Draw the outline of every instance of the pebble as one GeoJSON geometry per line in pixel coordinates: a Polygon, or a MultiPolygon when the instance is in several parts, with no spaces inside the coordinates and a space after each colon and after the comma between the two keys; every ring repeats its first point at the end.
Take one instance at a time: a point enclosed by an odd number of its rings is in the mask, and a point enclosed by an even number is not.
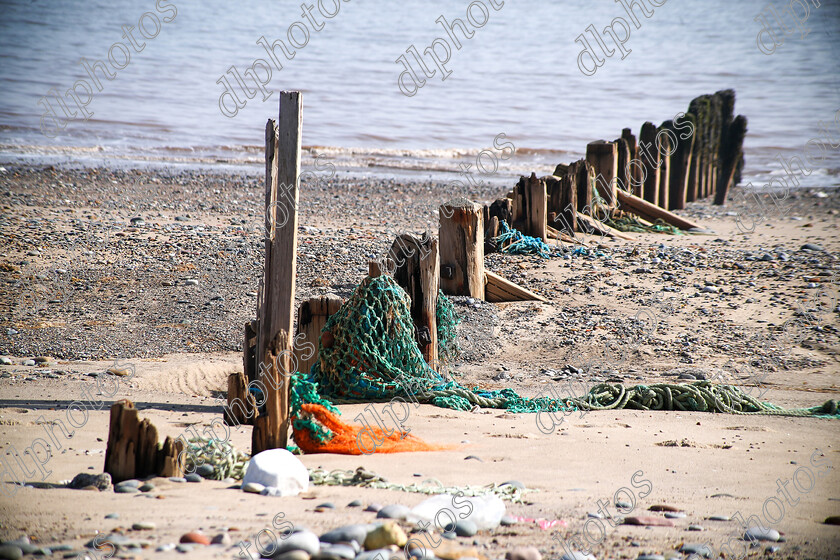
{"type": "Polygon", "coordinates": [[[365,539],[364,544],[365,549],[385,548],[391,545],[395,545],[401,548],[407,543],[407,536],[400,526],[393,522],[387,522],[377,527],[368,533],[365,539]]]}
{"type": "Polygon", "coordinates": [[[141,491],[137,487],[133,486],[117,485],[114,489],[114,493],[138,493],[141,491]]]}
{"type": "Polygon", "coordinates": [[[778,531],[774,529],[767,529],[759,527],[751,527],[744,533],[744,540],[761,541],[769,541],[776,542],[780,540],[780,535],[778,531]]]}
{"type": "Polygon", "coordinates": [[[309,560],[310,556],[307,552],[300,550],[294,550],[282,553],[278,556],[274,556],[274,560],[309,560]]]}
{"type": "Polygon", "coordinates": [[[105,514],[105,519],[119,519],[120,517],[118,513],[110,513],[106,515],[105,514]]]}
{"type": "Polygon", "coordinates": [[[279,541],[274,556],[286,552],[296,550],[300,550],[312,555],[318,552],[320,548],[320,542],[316,534],[306,530],[302,530],[293,533],[284,540],[279,541]]]}
{"type": "Polygon", "coordinates": [[[661,517],[647,516],[632,516],[625,518],[623,523],[627,525],[650,526],[673,527],[674,525],[673,521],[661,517]]]}
{"type": "Polygon", "coordinates": [[[368,533],[375,527],[367,524],[353,524],[340,527],[327,532],[320,536],[320,541],[328,543],[334,543],[355,541],[360,544],[364,543],[368,533]]]}
{"type": "Polygon", "coordinates": [[[335,545],[322,546],[317,556],[317,558],[341,560],[354,560],[357,555],[357,551],[352,546],[345,544],[333,544],[335,545]]]}
{"type": "Polygon", "coordinates": [[[210,539],[205,535],[197,531],[191,531],[181,536],[179,542],[184,543],[207,545],[211,543],[210,539]]]}
{"type": "Polygon", "coordinates": [[[633,505],[627,502],[623,501],[616,501],[615,503],[615,507],[620,509],[627,510],[631,510],[633,509],[633,505]]]}
{"type": "Polygon", "coordinates": [[[532,546],[524,547],[519,546],[506,553],[505,558],[507,560],[541,560],[542,556],[538,549],[532,546]]]}
{"type": "Polygon", "coordinates": [[[315,507],[317,508],[321,508],[325,510],[328,509],[335,509],[335,505],[333,503],[329,502],[324,502],[315,507]]]}
{"type": "Polygon", "coordinates": [[[137,530],[152,530],[156,529],[156,524],[152,522],[137,522],[132,525],[132,529],[137,530]]]}
{"type": "Polygon", "coordinates": [[[644,554],[639,556],[638,556],[636,560],[665,560],[665,557],[661,555],[655,554],[644,554]]]}
{"type": "Polygon", "coordinates": [[[500,524],[503,526],[512,526],[517,524],[517,521],[513,517],[508,515],[504,515],[501,519],[500,524]]]}
{"type": "Polygon", "coordinates": [[[693,555],[697,555],[701,556],[705,558],[710,558],[713,552],[708,545],[704,544],[684,544],[680,547],[679,551],[686,554],[693,555]]]}
{"type": "Polygon", "coordinates": [[[183,483],[187,482],[186,478],[182,477],[169,477],[168,480],[172,482],[179,483],[183,483]]]}
{"type": "Polygon", "coordinates": [[[260,494],[266,488],[261,484],[253,482],[250,482],[242,485],[242,491],[250,493],[260,494]]]}
{"type": "Polygon", "coordinates": [[[716,286],[706,286],[700,291],[703,293],[718,293],[720,292],[720,288],[716,286]]]}
{"type": "Polygon", "coordinates": [[[211,544],[217,544],[226,546],[230,546],[232,544],[232,540],[229,533],[225,532],[216,535],[211,539],[211,544]]]}
{"type": "Polygon", "coordinates": [[[561,556],[560,560],[596,560],[595,556],[591,554],[585,554],[579,551],[572,551],[571,554],[565,553],[561,556]]]}
{"type": "Polygon", "coordinates": [[[364,511],[369,512],[379,512],[382,508],[381,504],[375,503],[371,503],[366,507],[364,511]]]}
{"type": "Polygon", "coordinates": [[[3,544],[5,545],[0,545],[0,559],[9,560],[18,560],[23,557],[23,552],[21,548],[17,546],[8,544],[3,544]]]}
{"type": "Polygon", "coordinates": [[[24,361],[22,365],[27,366],[34,366],[36,365],[35,361],[31,359],[28,359],[24,361]]]}
{"type": "Polygon", "coordinates": [[[682,512],[674,512],[668,511],[664,514],[665,518],[671,519],[684,518],[685,518],[686,514],[682,512]]]}
{"type": "Polygon", "coordinates": [[[116,484],[120,486],[125,486],[137,488],[141,485],[141,481],[137,479],[127,479],[116,484]]]}
{"type": "Polygon", "coordinates": [[[820,252],[824,250],[821,246],[815,244],[809,243],[805,243],[807,244],[802,245],[801,249],[811,251],[820,252]]]}
{"type": "Polygon", "coordinates": [[[101,491],[107,490],[110,488],[112,480],[110,474],[106,473],[96,475],[87,473],[78,473],[67,486],[69,489],[80,489],[92,486],[101,491]]]}
{"type": "Polygon", "coordinates": [[[706,530],[703,526],[697,525],[691,524],[693,525],[689,525],[688,530],[691,531],[696,531],[701,532],[706,530]]]}
{"type": "Polygon", "coordinates": [[[185,476],[186,481],[192,483],[200,483],[203,479],[199,474],[195,473],[190,473],[185,476]]]}
{"type": "Polygon", "coordinates": [[[0,365],[12,365],[13,362],[10,359],[6,357],[0,357],[0,365]]]}
{"type": "Polygon", "coordinates": [[[361,507],[362,503],[360,500],[354,500],[347,504],[347,507],[361,507]]]}
{"type": "Polygon", "coordinates": [[[722,521],[726,522],[731,521],[731,517],[724,515],[713,515],[708,518],[709,520],[714,521],[722,521]]]}
{"type": "Polygon", "coordinates": [[[196,546],[195,544],[191,543],[180,543],[175,547],[178,552],[183,553],[188,553],[192,551],[196,546]]]}
{"type": "Polygon", "coordinates": [[[173,543],[168,543],[159,546],[155,548],[155,552],[167,552],[175,549],[176,545],[173,543]]]}
{"type": "Polygon", "coordinates": [[[390,558],[394,554],[392,550],[388,549],[377,549],[363,552],[356,556],[355,560],[380,560],[390,558]]]}
{"type": "Polygon", "coordinates": [[[840,525],[840,516],[830,516],[825,519],[824,523],[828,525],[840,525]]]}
{"type": "Polygon", "coordinates": [[[376,518],[404,520],[411,511],[408,507],[398,504],[394,504],[392,505],[388,505],[378,510],[376,518]]]}
{"type": "Polygon", "coordinates": [[[462,537],[469,537],[473,536],[477,533],[478,529],[476,524],[472,521],[468,520],[461,520],[456,523],[455,528],[455,532],[457,536],[462,537]]]}
{"type": "Polygon", "coordinates": [[[207,464],[203,464],[198,467],[197,468],[195,473],[201,477],[207,479],[212,478],[215,472],[215,468],[211,465],[207,464]]]}

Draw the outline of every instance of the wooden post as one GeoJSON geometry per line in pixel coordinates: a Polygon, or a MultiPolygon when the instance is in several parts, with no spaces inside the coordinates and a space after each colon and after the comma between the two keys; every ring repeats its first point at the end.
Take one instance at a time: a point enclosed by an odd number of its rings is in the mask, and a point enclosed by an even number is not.
{"type": "Polygon", "coordinates": [[[482,206],[465,199],[456,199],[440,207],[439,249],[440,253],[440,286],[445,294],[469,296],[485,300],[484,247],[482,206]]]}
{"type": "Polygon", "coordinates": [[[665,131],[668,130],[668,123],[671,121],[665,121],[657,130],[655,147],[659,154],[660,160],[658,198],[657,204],[663,209],[668,210],[669,206],[670,158],[670,154],[673,149],[670,138],[665,131]]]}
{"type": "Polygon", "coordinates": [[[687,190],[687,200],[691,201],[704,199],[705,179],[708,166],[707,162],[708,128],[707,123],[710,103],[708,94],[696,98],[691,101],[687,113],[691,115],[695,129],[691,165],[689,169],[689,178],[687,190]]]}
{"type": "Polygon", "coordinates": [[[576,231],[577,213],[577,173],[564,165],[565,171],[562,176],[547,176],[542,179],[546,185],[549,212],[547,216],[547,225],[560,231],[566,231],[572,234],[576,231]]]}
{"type": "Polygon", "coordinates": [[[644,178],[641,198],[653,204],[658,204],[659,197],[660,169],[660,155],[656,143],[656,127],[650,122],[645,122],[641,128],[639,137],[641,161],[644,168],[644,178]]]}
{"type": "Polygon", "coordinates": [[[318,354],[320,334],[330,316],[338,311],[343,303],[343,299],[335,295],[316,296],[302,302],[299,307],[294,350],[298,371],[305,374],[309,373],[312,366],[320,359],[318,354]]]}
{"type": "Polygon", "coordinates": [[[527,218],[527,226],[525,234],[546,241],[547,199],[545,183],[536,177],[533,171],[527,182],[526,192],[527,218]]]}
{"type": "Polygon", "coordinates": [[[632,156],[630,146],[626,139],[622,138],[615,139],[614,143],[617,151],[617,188],[621,189],[628,193],[632,193],[632,186],[630,182],[631,173],[629,167],[630,160],[632,156]]]}
{"type": "Polygon", "coordinates": [[[689,175],[688,171],[691,163],[691,157],[694,139],[693,135],[683,139],[681,136],[687,133],[680,134],[680,130],[684,130],[683,123],[690,120],[684,116],[677,123],[673,123],[670,128],[677,142],[676,149],[670,158],[669,197],[670,209],[684,209],[687,201],[687,196],[689,175]],[[674,128],[678,124],[681,128],[674,128]]]}
{"type": "Polygon", "coordinates": [[[637,196],[642,196],[642,189],[643,185],[642,178],[642,167],[639,158],[639,151],[636,139],[630,128],[623,128],[621,137],[627,142],[629,153],[628,169],[627,173],[630,184],[627,187],[628,191],[637,196]]]}
{"type": "Polygon", "coordinates": [[[154,475],[165,476],[182,476],[184,466],[181,461],[181,453],[184,448],[184,442],[167,437],[161,447],[158,446],[158,429],[147,419],[140,420],[136,409],[131,401],[123,400],[114,403],[111,407],[108,441],[105,456],[104,471],[110,474],[114,483],[134,478],[143,478],[154,475]]]}
{"type": "Polygon", "coordinates": [[[599,195],[605,202],[608,207],[613,208],[617,206],[616,181],[618,170],[618,157],[617,148],[614,143],[601,140],[590,142],[587,146],[586,159],[594,169],[596,176],[596,187],[599,195]]]}
{"type": "Polygon", "coordinates": [[[266,254],[263,300],[259,322],[258,350],[260,377],[268,391],[265,402],[267,417],[257,417],[252,438],[252,455],[267,449],[285,448],[287,442],[288,422],[289,376],[294,371],[292,339],[294,312],[297,234],[297,208],[299,184],[302,116],[302,93],[293,91],[280,92],[279,118],[275,141],[271,143],[268,126],[266,148],[266,254]],[[278,209],[283,213],[278,220],[278,209]]]}
{"type": "Polygon", "coordinates": [[[747,129],[747,118],[739,114],[728,128],[728,135],[723,142],[720,172],[714,204],[719,205],[724,205],[726,200],[728,189],[733,185],[737,164],[741,159],[743,155],[743,142],[747,129]]]}
{"type": "Polygon", "coordinates": [[[594,168],[585,160],[580,160],[571,164],[572,173],[576,173],[577,193],[577,212],[587,212],[591,213],[592,198],[592,194],[596,176],[594,168]]]}
{"type": "Polygon", "coordinates": [[[230,426],[249,425],[253,424],[258,412],[255,400],[249,391],[249,381],[243,372],[236,372],[228,376],[227,401],[227,407],[225,407],[223,417],[225,423],[230,426]]]}
{"type": "MultiPolygon", "coordinates": [[[[394,272],[394,279],[408,294],[411,300],[411,313],[415,328],[415,337],[424,359],[433,369],[437,370],[438,358],[438,348],[436,314],[440,274],[440,262],[438,250],[438,241],[427,232],[422,239],[409,234],[402,234],[396,238],[389,252],[389,257],[396,265],[394,272]]],[[[483,239],[479,239],[479,244],[483,243],[483,239]]]]}

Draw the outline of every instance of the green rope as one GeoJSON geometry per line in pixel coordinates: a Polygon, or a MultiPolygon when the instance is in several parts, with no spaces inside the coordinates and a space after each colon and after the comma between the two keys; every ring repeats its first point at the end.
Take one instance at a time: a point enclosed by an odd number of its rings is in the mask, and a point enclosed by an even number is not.
{"type": "Polygon", "coordinates": [[[663,219],[658,219],[652,225],[648,226],[642,223],[635,217],[625,215],[620,217],[610,217],[604,223],[609,226],[623,232],[646,233],[662,233],[674,235],[684,235],[681,230],[667,223],[663,219]]]}
{"type": "Polygon", "coordinates": [[[551,248],[544,242],[538,238],[527,236],[515,229],[510,228],[505,220],[501,220],[500,229],[501,233],[493,239],[501,253],[522,255],[531,254],[537,254],[544,258],[549,258],[551,254],[551,248]]]}

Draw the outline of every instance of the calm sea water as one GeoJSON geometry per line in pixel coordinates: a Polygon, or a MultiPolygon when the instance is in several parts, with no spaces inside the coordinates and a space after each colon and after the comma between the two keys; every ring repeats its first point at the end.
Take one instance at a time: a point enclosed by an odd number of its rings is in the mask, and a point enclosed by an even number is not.
{"type": "MultiPolygon", "coordinates": [[[[518,147],[515,162],[524,167],[568,162],[580,156],[591,139],[615,139],[624,126],[637,131],[644,120],[660,123],[686,108],[692,97],[730,87],[737,91],[736,111],[749,117],[746,177],[759,182],[782,170],[774,157],[800,155],[808,139],[820,137],[819,121],[831,126],[835,138],[840,138],[840,124],[833,119],[840,106],[840,5],[825,1],[808,16],[809,36],[789,35],[770,57],[756,49],[757,16],[767,4],[782,6],[782,0],[670,0],[631,28],[626,59],[613,54],[593,76],[583,76],[576,63],[581,46],[573,40],[591,24],[600,30],[618,15],[628,19],[621,5],[610,0],[539,1],[505,0],[501,10],[489,10],[489,21],[451,54],[449,78],[442,82],[439,71],[411,98],[401,94],[396,83],[402,67],[393,61],[413,44],[420,52],[445,33],[436,18],[465,18],[468,0],[428,0],[418,1],[350,0],[299,50],[269,82],[270,90],[297,89],[304,92],[304,145],[330,147],[334,157],[362,152],[398,167],[447,167],[449,158],[491,147],[495,136],[502,132],[518,147]]],[[[138,52],[132,52],[129,64],[96,92],[87,109],[94,113],[88,121],[74,120],[54,139],[38,131],[43,107],[37,103],[52,87],[64,92],[86,74],[78,59],[105,60],[114,42],[128,43],[121,26],[135,25],[146,11],[171,18],[172,12],[158,13],[153,0],[3,0],[0,9],[0,159],[58,156],[74,161],[151,159],[160,161],[259,162],[265,119],[277,115],[278,96],[251,98],[233,119],[222,116],[218,105],[222,87],[215,83],[232,64],[242,71],[267,53],[255,41],[285,38],[289,26],[303,18],[299,1],[240,0],[236,2],[172,0],[178,15],[138,52]]],[[[822,186],[839,185],[840,150],[831,148],[822,167],[802,182],[822,186]]],[[[146,29],[154,30],[153,18],[146,17],[146,29]]]]}

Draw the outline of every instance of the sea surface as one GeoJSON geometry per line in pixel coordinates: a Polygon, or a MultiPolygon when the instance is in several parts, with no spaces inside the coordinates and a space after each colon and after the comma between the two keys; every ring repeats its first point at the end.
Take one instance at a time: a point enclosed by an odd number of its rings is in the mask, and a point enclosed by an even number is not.
{"type": "MultiPolygon", "coordinates": [[[[640,27],[630,24],[624,59],[617,51],[591,77],[583,74],[576,63],[582,46],[574,41],[590,24],[600,31],[617,17],[630,20],[620,3],[609,0],[540,1],[505,0],[498,10],[484,0],[488,21],[468,39],[457,32],[462,48],[453,48],[437,18],[466,19],[468,0],[342,0],[337,14],[329,20],[320,15],[317,0],[310,0],[320,32],[307,24],[299,1],[287,1],[149,0],[1,0],[0,5],[0,161],[54,161],[82,165],[196,165],[220,169],[262,165],[265,119],[278,116],[278,90],[303,91],[303,141],[308,159],[320,152],[340,165],[384,172],[457,172],[459,162],[473,162],[482,148],[500,155],[493,142],[501,132],[517,148],[513,159],[500,161],[502,173],[550,172],[556,164],[581,158],[589,141],[616,138],[625,126],[636,134],[646,119],[658,124],[685,110],[693,97],[727,88],[737,91],[736,113],[748,116],[745,178],[758,186],[783,172],[777,157],[802,156],[807,140],[821,137],[821,121],[840,146],[840,3],[823,1],[818,9],[812,3],[802,30],[787,34],[771,56],[759,51],[755,39],[762,26],[755,19],[768,5],[780,10],[783,0],[667,0],[647,17],[635,10],[640,27]],[[98,72],[103,90],[95,92],[86,108],[93,116],[68,122],[63,130],[47,127],[53,137],[43,134],[40,126],[47,92],[65,92],[81,79],[91,82],[79,59],[107,61],[110,48],[120,65],[124,63],[118,42],[129,45],[122,26],[134,26],[133,37],[146,43],[109,81],[98,72]],[[290,61],[281,56],[282,70],[273,69],[266,101],[258,91],[232,119],[220,112],[221,78],[232,65],[242,73],[258,58],[268,58],[258,39],[287,41],[288,28],[301,45],[304,25],[310,37],[290,61]],[[394,61],[414,44],[420,54],[439,37],[450,45],[449,76],[442,81],[440,69],[410,98],[399,91],[397,80],[404,67],[394,61]],[[157,36],[143,40],[136,28],[141,17],[150,36],[160,24],[157,36]]],[[[799,177],[802,186],[840,186],[840,150],[828,143],[820,166],[799,177]]],[[[478,23],[484,18],[477,4],[471,10],[478,23]]],[[[324,10],[335,11],[335,1],[325,0],[324,10]]]]}

